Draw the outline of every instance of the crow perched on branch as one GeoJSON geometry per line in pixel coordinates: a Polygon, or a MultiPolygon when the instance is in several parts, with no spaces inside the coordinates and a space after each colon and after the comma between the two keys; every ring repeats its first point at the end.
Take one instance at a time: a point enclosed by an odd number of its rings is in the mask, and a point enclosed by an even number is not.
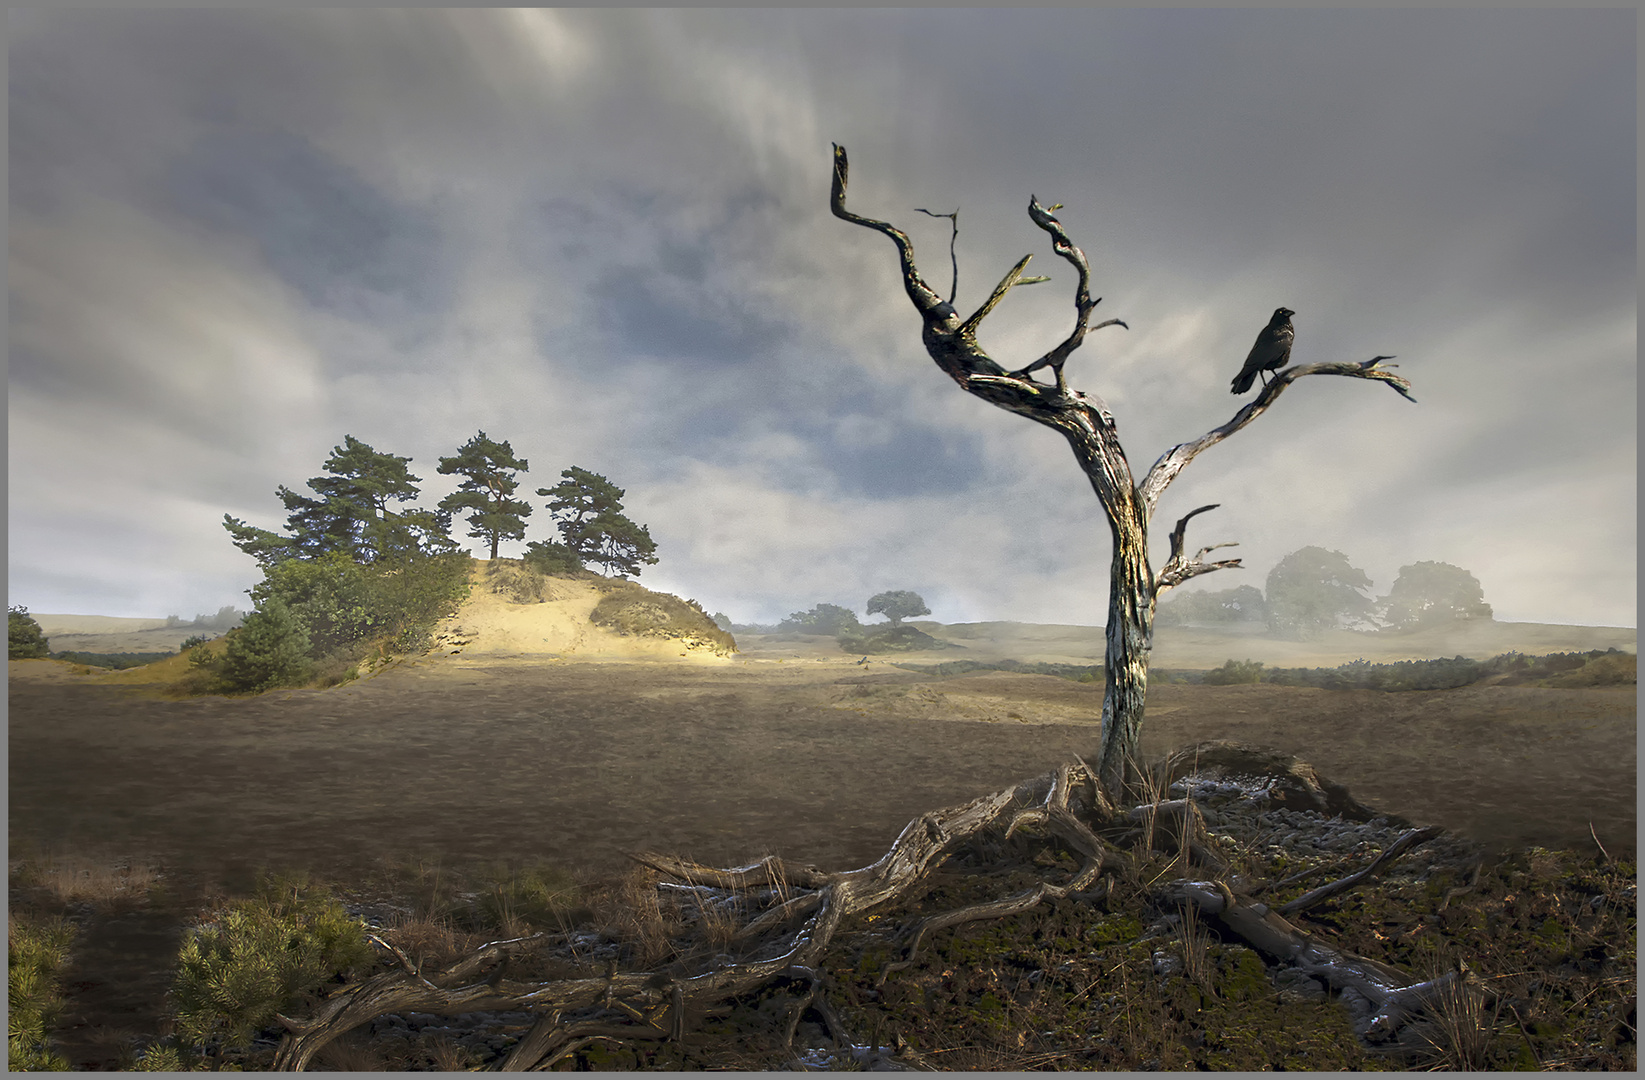
{"type": "MultiPolygon", "coordinates": [[[[1231,392],[1237,395],[1249,391],[1257,377],[1265,371],[1283,367],[1289,360],[1295,333],[1289,319],[1296,312],[1281,306],[1274,313],[1269,323],[1259,335],[1240,372],[1233,380],[1231,392]]],[[[1262,383],[1267,384],[1265,375],[1262,383]]]]}

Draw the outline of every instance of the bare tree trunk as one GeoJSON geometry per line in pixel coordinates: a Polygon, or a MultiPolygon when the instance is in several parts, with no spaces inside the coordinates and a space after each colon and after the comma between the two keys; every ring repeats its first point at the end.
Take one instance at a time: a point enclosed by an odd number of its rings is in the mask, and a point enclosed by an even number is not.
{"type": "Polygon", "coordinates": [[[1109,609],[1106,627],[1105,680],[1101,747],[1098,769],[1102,784],[1110,791],[1120,792],[1129,768],[1137,759],[1137,750],[1144,713],[1155,602],[1153,576],[1146,557],[1146,526],[1140,522],[1111,522],[1114,541],[1112,558],[1109,609]]]}
{"type": "Polygon", "coordinates": [[[1204,556],[1224,543],[1203,548],[1190,558],[1185,556],[1184,539],[1187,520],[1216,506],[1200,507],[1181,518],[1172,534],[1172,555],[1156,577],[1149,564],[1147,545],[1148,523],[1165,488],[1198,453],[1241,429],[1268,408],[1288,384],[1307,374],[1332,374],[1382,381],[1410,400],[1409,382],[1380,366],[1386,355],[1361,363],[1323,363],[1283,369],[1226,424],[1161,456],[1140,484],[1135,483],[1112,416],[1099,396],[1069,389],[1062,368],[1090,329],[1127,325],[1117,318],[1089,327],[1089,317],[1101,298],[1091,298],[1088,260],[1052,212],[1031,196],[1028,212],[1033,223],[1051,236],[1054,252],[1076,268],[1076,327],[1059,345],[1018,371],[1007,371],[984,351],[975,337],[981,322],[1014,286],[1048,280],[1022,276],[1031,256],[1026,256],[1009,271],[982,306],[965,320],[920,277],[909,238],[890,224],[858,215],[844,208],[849,165],[845,149],[836,144],[830,209],[839,218],[885,234],[897,245],[905,290],[923,320],[922,341],[933,361],[965,390],[995,405],[1055,429],[1067,438],[1108,517],[1114,544],[1106,636],[1102,750],[1097,769],[1105,785],[1115,792],[1137,754],[1146,696],[1148,657],[1156,602],[1163,592],[1199,574],[1241,565],[1239,558],[1206,563],[1204,556]],[[1056,381],[1051,386],[1032,379],[1032,372],[1050,366],[1056,381]]]}

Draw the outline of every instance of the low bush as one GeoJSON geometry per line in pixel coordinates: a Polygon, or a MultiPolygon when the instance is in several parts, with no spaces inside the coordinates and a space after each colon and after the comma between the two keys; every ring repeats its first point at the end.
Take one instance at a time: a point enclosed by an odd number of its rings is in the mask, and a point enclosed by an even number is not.
{"type": "Polygon", "coordinates": [[[369,965],[374,957],[359,922],[349,917],[327,889],[300,878],[265,878],[253,899],[231,903],[213,923],[190,932],[182,945],[173,995],[177,1008],[176,1034],[189,1044],[241,1047],[275,1021],[275,1014],[296,1007],[321,988],[369,965]]]}
{"type": "Polygon", "coordinates": [[[836,638],[841,648],[847,652],[870,654],[938,649],[945,648],[946,644],[911,625],[891,625],[868,628],[859,627],[840,631],[836,638]]]}
{"type": "Polygon", "coordinates": [[[1584,653],[1561,653],[1532,657],[1510,652],[1482,662],[1462,656],[1377,664],[1361,659],[1333,668],[1265,668],[1261,662],[1228,660],[1222,667],[1202,673],[1196,681],[1210,686],[1265,682],[1276,685],[1340,690],[1365,689],[1391,692],[1449,689],[1470,685],[1491,676],[1496,684],[1577,688],[1637,684],[1637,656],[1614,649],[1584,653]]]}
{"type": "Polygon", "coordinates": [[[485,587],[494,594],[502,596],[510,602],[522,604],[547,602],[559,599],[564,595],[555,582],[555,578],[582,577],[588,572],[571,570],[555,572],[542,569],[542,564],[528,559],[519,560],[495,559],[486,564],[484,576],[485,587]]]}
{"type": "Polygon", "coordinates": [[[44,658],[48,655],[49,645],[38,622],[29,615],[26,606],[8,607],[8,659],[27,659],[44,658]]]}
{"type": "Polygon", "coordinates": [[[71,1066],[51,1045],[47,1034],[63,1003],[58,975],[67,958],[74,935],[73,927],[61,919],[38,921],[12,915],[8,917],[8,1071],[67,1071],[71,1066]]]}
{"type": "MultiPolygon", "coordinates": [[[[1042,662],[1028,663],[1008,659],[996,662],[985,662],[973,660],[960,660],[929,664],[893,663],[895,667],[941,677],[962,675],[980,671],[1004,671],[1031,674],[1049,675],[1083,683],[1102,682],[1105,678],[1103,665],[1076,665],[1042,662]]],[[[1157,670],[1150,673],[1152,679],[1164,678],[1170,682],[1168,673],[1157,670]]]]}
{"type": "Polygon", "coordinates": [[[285,603],[273,597],[262,599],[257,610],[247,616],[242,626],[228,638],[225,654],[217,670],[226,686],[234,691],[259,692],[279,686],[302,683],[312,673],[312,663],[310,659],[311,639],[305,626],[285,603]]]}
{"type": "Polygon", "coordinates": [[[696,601],[651,591],[633,582],[601,578],[595,581],[596,587],[604,594],[591,613],[590,619],[593,624],[620,634],[677,639],[692,647],[708,647],[717,654],[726,655],[736,652],[735,638],[715,624],[696,601]]]}
{"type": "Polygon", "coordinates": [[[564,543],[533,541],[527,544],[527,551],[522,561],[526,568],[548,575],[558,576],[578,573],[584,570],[583,561],[576,551],[564,543]]]}
{"type": "Polygon", "coordinates": [[[1508,685],[1536,684],[1562,688],[1579,688],[1613,685],[1628,685],[1637,683],[1637,655],[1612,648],[1578,653],[1557,653],[1540,656],[1528,656],[1516,652],[1503,654],[1482,663],[1484,672],[1497,677],[1494,681],[1508,685]]]}
{"type": "Polygon", "coordinates": [[[1223,666],[1205,673],[1202,682],[1208,685],[1231,685],[1259,683],[1263,681],[1263,663],[1250,660],[1237,661],[1230,658],[1223,666]]]}

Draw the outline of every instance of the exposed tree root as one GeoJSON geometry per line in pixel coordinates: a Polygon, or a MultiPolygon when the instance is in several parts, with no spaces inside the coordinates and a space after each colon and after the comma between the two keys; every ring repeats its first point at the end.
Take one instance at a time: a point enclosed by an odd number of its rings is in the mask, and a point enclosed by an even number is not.
{"type": "MultiPolygon", "coordinates": [[[[489,943],[458,963],[431,975],[389,942],[372,938],[395,958],[397,967],[333,994],[308,1021],[280,1018],[288,1031],[274,1062],[275,1070],[302,1071],[325,1044],[384,1015],[411,1011],[444,1015],[527,1009],[539,1018],[497,1067],[504,1071],[541,1070],[600,1041],[683,1041],[692,1029],[731,1000],[780,979],[803,980],[808,989],[788,1007],[781,1047],[790,1056],[799,1019],[808,1009],[825,1019],[832,1041],[859,1054],[826,999],[820,962],[844,920],[895,901],[912,899],[939,866],[992,826],[995,841],[1039,832],[1082,862],[1062,883],[1044,880],[1011,896],[915,919],[897,937],[907,944],[903,958],[886,965],[880,981],[910,966],[929,935],[945,927],[1022,913],[1050,898],[1095,901],[1114,890],[1116,877],[1167,906],[1190,905],[1270,958],[1335,987],[1362,1014],[1356,1028],[1367,1041],[1384,1041],[1461,975],[1420,982],[1373,960],[1329,948],[1260,903],[1238,896],[1226,879],[1229,870],[1192,799],[1161,800],[1160,791],[1107,793],[1090,767],[1078,760],[1049,774],[911,821],[880,860],[853,871],[829,872],[771,857],[743,867],[719,869],[657,854],[637,855],[635,860],[671,879],[657,883],[695,913],[696,943],[671,964],[660,968],[533,982],[507,978],[506,965],[548,945],[544,934],[489,943]],[[1144,863],[1157,869],[1156,845],[1178,852],[1152,882],[1143,880],[1144,863]],[[1161,884],[1157,878],[1180,868],[1181,877],[1161,884]]],[[[1295,791],[1294,798],[1363,809],[1323,787],[1306,766],[1222,743],[1199,749],[1226,771],[1260,765],[1269,770],[1270,790],[1295,791]]],[[[1281,908],[1297,912],[1355,886],[1440,830],[1410,831],[1366,867],[1281,908]]],[[[1194,770],[1181,768],[1186,752],[1166,762],[1165,780],[1194,770]]]]}
{"type": "Polygon", "coordinates": [[[1173,901],[1194,904],[1201,913],[1212,916],[1258,951],[1342,992],[1355,1016],[1356,1033],[1371,1043],[1387,1042],[1412,1016],[1434,1002],[1439,992],[1467,977],[1466,965],[1432,980],[1415,980],[1388,965],[1327,946],[1260,903],[1241,900],[1221,881],[1175,882],[1166,893],[1173,901]]]}

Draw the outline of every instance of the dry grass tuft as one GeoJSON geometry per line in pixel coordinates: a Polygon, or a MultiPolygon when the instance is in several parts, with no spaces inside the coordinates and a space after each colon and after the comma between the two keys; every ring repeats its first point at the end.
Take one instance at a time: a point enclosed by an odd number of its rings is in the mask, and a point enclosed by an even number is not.
{"type": "Polygon", "coordinates": [[[452,1071],[473,1071],[474,1065],[470,1052],[454,1042],[444,1038],[431,1042],[426,1049],[427,1058],[433,1070],[445,1072],[452,1071]]]}
{"type": "Polygon", "coordinates": [[[142,900],[162,876],[159,868],[139,859],[103,860],[72,856],[48,855],[37,858],[26,858],[14,861],[10,869],[13,882],[21,886],[39,889],[58,904],[89,902],[95,903],[134,902],[142,900]]]}
{"type": "Polygon", "coordinates": [[[615,882],[591,892],[591,905],[599,921],[605,925],[608,936],[625,943],[633,952],[632,963],[642,969],[649,969],[678,955],[674,940],[682,932],[684,921],[678,903],[671,900],[665,903],[657,886],[660,876],[648,867],[636,867],[615,882]]]}
{"type": "Polygon", "coordinates": [[[1446,985],[1437,994],[1429,1011],[1429,1018],[1418,1030],[1428,1049],[1423,1064],[1433,1070],[1483,1071],[1492,1067],[1490,1053],[1492,1042],[1503,1029],[1500,1000],[1487,1010],[1484,992],[1476,979],[1465,973],[1464,977],[1446,985]]]}
{"type": "Polygon", "coordinates": [[[397,917],[381,931],[381,936],[402,950],[421,968],[427,966],[446,967],[465,957],[478,942],[477,936],[457,931],[448,920],[419,915],[397,917]]]}

